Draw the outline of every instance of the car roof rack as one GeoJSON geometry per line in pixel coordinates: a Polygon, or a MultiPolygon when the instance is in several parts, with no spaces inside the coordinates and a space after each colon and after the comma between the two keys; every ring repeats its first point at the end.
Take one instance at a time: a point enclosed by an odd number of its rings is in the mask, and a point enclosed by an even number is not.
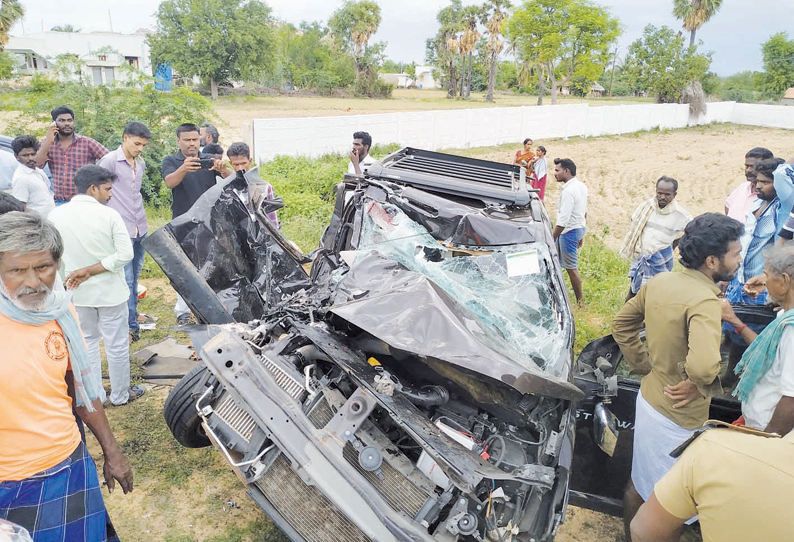
{"type": "Polygon", "coordinates": [[[522,206],[527,205],[531,199],[530,193],[538,190],[526,187],[526,170],[521,166],[465,157],[413,148],[405,147],[370,165],[365,174],[370,177],[412,186],[422,189],[478,199],[488,203],[522,206]]]}

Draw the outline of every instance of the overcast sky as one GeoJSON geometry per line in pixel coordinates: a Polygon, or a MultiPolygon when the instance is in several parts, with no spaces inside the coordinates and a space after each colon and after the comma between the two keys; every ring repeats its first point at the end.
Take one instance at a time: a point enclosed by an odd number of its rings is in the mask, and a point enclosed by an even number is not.
{"type": "MultiPolygon", "coordinates": [[[[760,46],[771,34],[787,30],[794,20],[794,0],[725,0],[722,9],[698,34],[706,49],[714,52],[712,70],[722,76],[746,70],[760,70],[762,66],[760,46]]],[[[141,28],[152,28],[159,0],[114,1],[98,0],[83,0],[74,3],[52,0],[21,0],[27,13],[22,24],[18,23],[11,31],[14,36],[27,32],[36,32],[60,24],[71,24],[86,31],[108,31],[111,24],[115,32],[133,32],[141,28]]],[[[386,53],[392,60],[423,63],[426,39],[437,32],[436,12],[449,2],[445,0],[380,0],[383,21],[375,39],[388,42],[386,53]]],[[[647,24],[666,25],[679,29],[681,24],[671,15],[672,0],[599,0],[599,4],[607,6],[622,21],[623,33],[619,41],[620,57],[624,55],[628,45],[640,35],[647,24]]],[[[325,22],[333,11],[343,4],[343,0],[266,0],[277,18],[296,24],[304,20],[319,20],[325,22]]],[[[465,0],[464,4],[479,3],[465,0]]]]}

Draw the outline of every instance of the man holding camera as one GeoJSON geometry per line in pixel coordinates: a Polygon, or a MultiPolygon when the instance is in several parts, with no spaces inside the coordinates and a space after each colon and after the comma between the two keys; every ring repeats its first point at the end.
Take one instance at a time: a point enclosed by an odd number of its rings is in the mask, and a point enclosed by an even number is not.
{"type": "MultiPolygon", "coordinates": [[[[221,160],[213,158],[199,158],[200,136],[200,128],[194,123],[183,123],[176,129],[178,152],[163,159],[161,170],[167,187],[172,190],[172,219],[187,212],[206,191],[216,184],[216,173],[224,178],[234,173],[221,160]]],[[[183,325],[191,323],[190,309],[181,297],[177,296],[175,310],[178,324],[183,325]]]]}
{"type": "Polygon", "coordinates": [[[199,158],[200,136],[200,131],[197,125],[190,123],[183,123],[176,129],[178,152],[163,159],[162,166],[162,175],[168,188],[172,190],[172,217],[175,218],[187,212],[205,191],[216,184],[216,173],[224,177],[233,173],[222,161],[214,158],[199,158]]]}

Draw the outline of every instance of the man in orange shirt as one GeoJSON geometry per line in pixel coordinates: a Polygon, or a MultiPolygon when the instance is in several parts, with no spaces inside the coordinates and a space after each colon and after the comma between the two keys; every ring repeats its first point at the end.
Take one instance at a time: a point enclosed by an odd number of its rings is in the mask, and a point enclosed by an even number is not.
{"type": "Polygon", "coordinates": [[[0,342],[5,350],[0,365],[0,476],[0,517],[25,527],[36,541],[102,542],[117,539],[105,508],[95,464],[82,441],[72,410],[73,403],[78,415],[99,441],[105,459],[103,474],[110,492],[118,481],[125,494],[133,488],[132,471],[113,435],[99,399],[101,384],[91,372],[86,349],[70,299],[57,276],[63,245],[60,235],[52,224],[33,213],[10,212],[0,217],[0,342]]]}

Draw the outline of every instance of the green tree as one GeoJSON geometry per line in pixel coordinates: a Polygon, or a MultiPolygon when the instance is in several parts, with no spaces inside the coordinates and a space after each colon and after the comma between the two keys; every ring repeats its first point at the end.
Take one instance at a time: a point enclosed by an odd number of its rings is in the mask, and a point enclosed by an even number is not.
{"type": "Polygon", "coordinates": [[[378,81],[377,74],[378,66],[382,63],[385,44],[381,42],[370,45],[369,41],[379,27],[381,20],[380,6],[373,1],[367,0],[354,1],[347,0],[343,6],[334,12],[328,22],[328,26],[332,34],[336,38],[339,48],[353,58],[356,71],[356,90],[358,94],[371,96],[378,93],[378,81]]]}
{"type": "Polygon", "coordinates": [[[486,96],[486,102],[493,102],[494,89],[496,82],[496,74],[498,63],[498,58],[504,48],[504,42],[502,38],[504,23],[508,15],[507,11],[510,7],[510,0],[487,0],[483,7],[483,18],[482,22],[486,29],[487,40],[488,84],[486,96]]]}
{"type": "Polygon", "coordinates": [[[594,81],[600,77],[609,58],[609,48],[620,34],[620,23],[608,10],[584,0],[527,0],[509,19],[507,28],[518,57],[527,65],[535,69],[539,85],[539,103],[542,103],[542,92],[550,91],[552,104],[556,104],[559,90],[574,77],[594,81]]]}
{"type": "Polygon", "coordinates": [[[711,54],[699,54],[695,47],[687,47],[683,36],[667,26],[657,28],[651,24],[644,28],[643,36],[630,45],[625,63],[625,70],[629,84],[656,96],[659,103],[680,103],[684,89],[692,82],[700,82],[708,71],[711,61],[711,54]]]}
{"type": "Polygon", "coordinates": [[[212,98],[217,98],[219,83],[229,79],[245,79],[250,81],[263,74],[267,69],[273,55],[272,21],[269,7],[259,0],[165,0],[160,4],[156,15],[157,25],[155,33],[148,35],[154,65],[168,63],[182,76],[190,77],[198,76],[209,81],[212,98]]]}
{"type": "Polygon", "coordinates": [[[0,51],[2,51],[7,43],[9,36],[8,34],[14,24],[24,16],[25,10],[19,0],[0,0],[0,51]]]}
{"type": "Polygon", "coordinates": [[[455,98],[457,91],[457,79],[458,75],[456,63],[458,52],[457,34],[464,29],[461,14],[463,9],[461,0],[450,0],[450,4],[440,9],[436,18],[440,26],[436,35],[426,41],[426,61],[437,68],[440,73],[440,79],[447,88],[447,98],[455,98]]]}
{"type": "Polygon", "coordinates": [[[0,81],[5,80],[11,79],[13,77],[16,64],[16,60],[9,54],[3,51],[4,52],[0,52],[0,81]]]}
{"type": "Polygon", "coordinates": [[[757,77],[763,75],[759,72],[746,71],[722,78],[721,78],[717,86],[716,93],[721,100],[733,101],[747,103],[756,101],[756,81],[757,77]]]}
{"type": "Polygon", "coordinates": [[[794,85],[794,40],[789,40],[786,33],[781,32],[773,35],[762,45],[764,72],[761,78],[762,89],[767,97],[779,99],[786,90],[794,85]]]}
{"type": "Polygon", "coordinates": [[[303,22],[298,29],[290,24],[280,24],[275,29],[275,61],[272,69],[263,80],[270,86],[317,90],[327,93],[333,89],[351,86],[355,80],[355,69],[351,58],[335,51],[332,39],[327,29],[317,22],[309,23],[303,22]]]}
{"type": "Polygon", "coordinates": [[[73,33],[77,33],[81,32],[81,28],[77,28],[70,24],[66,24],[64,25],[57,25],[51,28],[51,31],[58,32],[73,33]]]}
{"type": "Polygon", "coordinates": [[[677,18],[682,20],[684,29],[690,32],[690,46],[694,46],[695,42],[696,32],[720,9],[723,0],[673,0],[673,15],[677,18]]]}

